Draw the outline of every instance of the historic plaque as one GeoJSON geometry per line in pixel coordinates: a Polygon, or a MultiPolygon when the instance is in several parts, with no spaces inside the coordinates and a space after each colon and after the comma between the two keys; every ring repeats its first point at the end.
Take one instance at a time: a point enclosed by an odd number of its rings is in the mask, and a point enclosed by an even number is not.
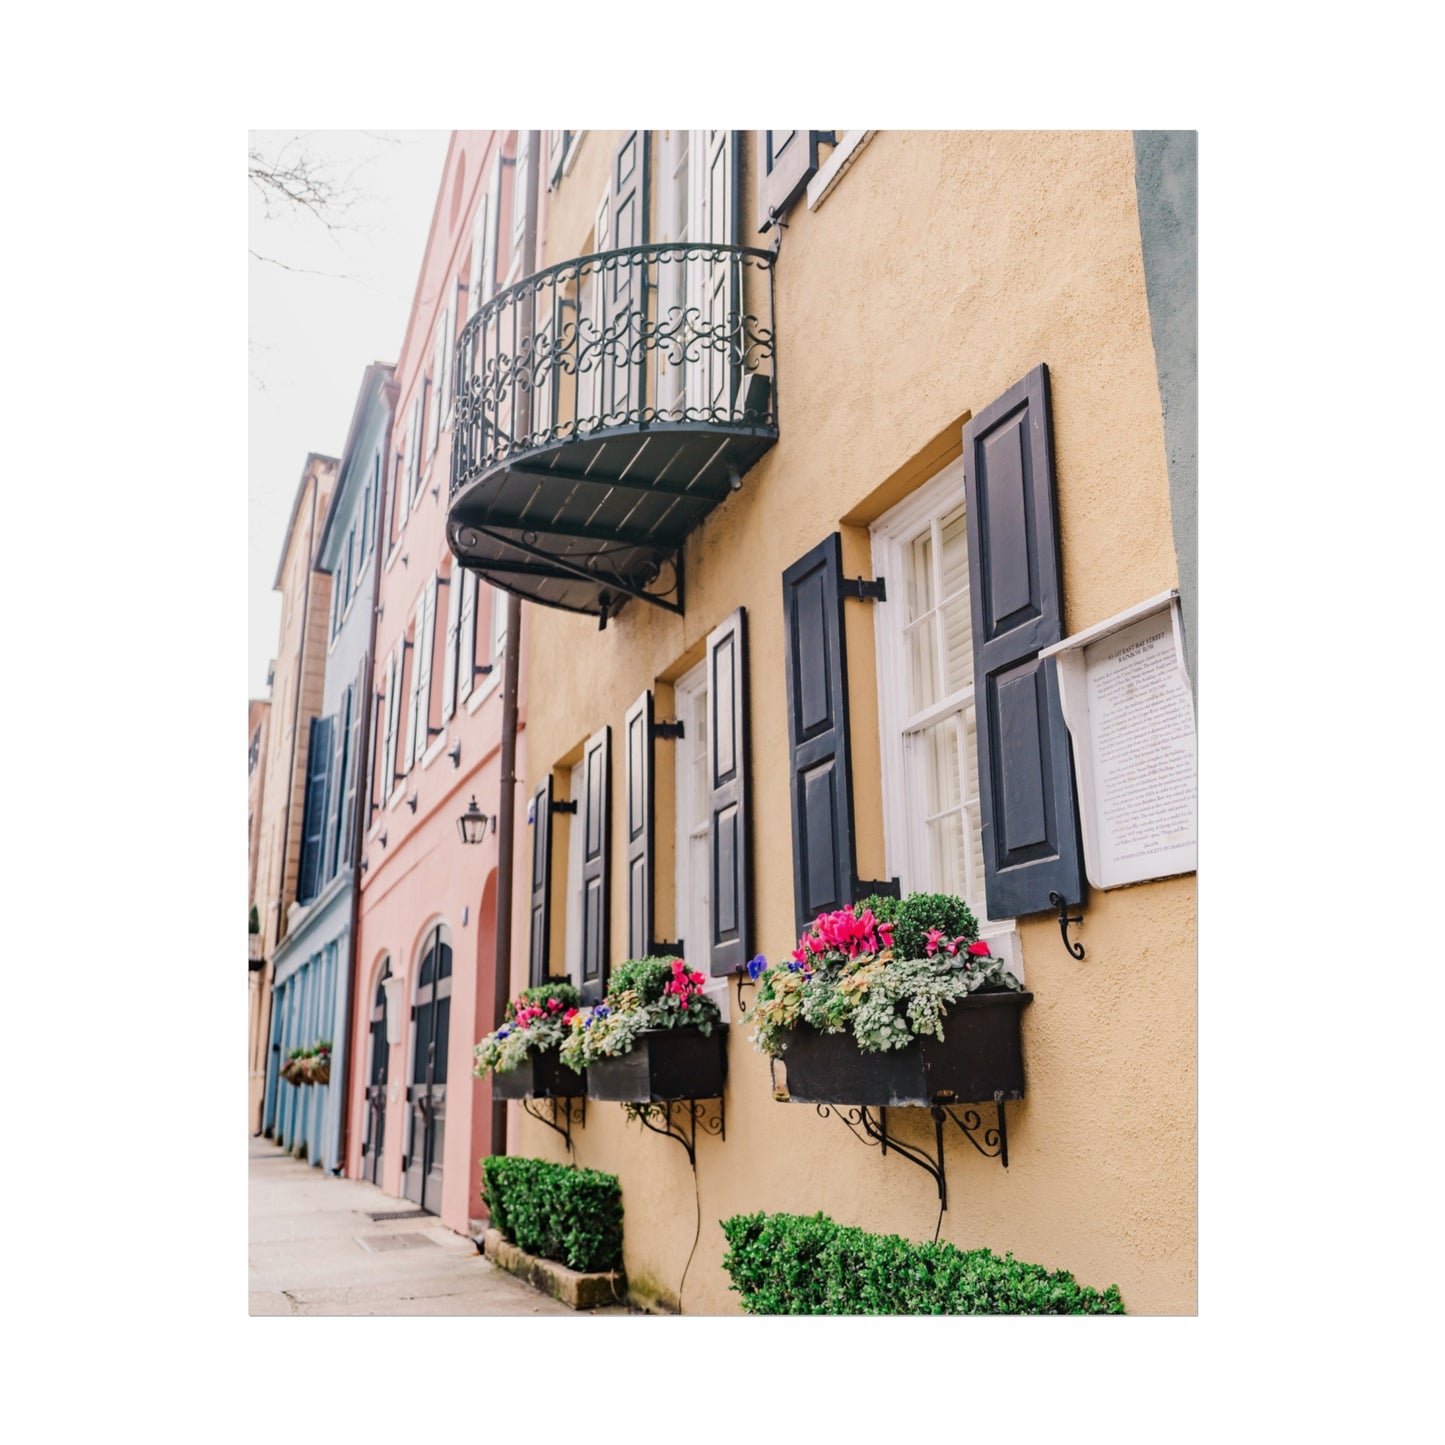
{"type": "Polygon", "coordinates": [[[1196,741],[1193,703],[1178,630],[1177,602],[1168,596],[1057,645],[1045,654],[1056,657],[1065,720],[1070,731],[1078,782],[1087,874],[1093,887],[1105,888],[1194,871],[1197,857],[1196,741]]]}

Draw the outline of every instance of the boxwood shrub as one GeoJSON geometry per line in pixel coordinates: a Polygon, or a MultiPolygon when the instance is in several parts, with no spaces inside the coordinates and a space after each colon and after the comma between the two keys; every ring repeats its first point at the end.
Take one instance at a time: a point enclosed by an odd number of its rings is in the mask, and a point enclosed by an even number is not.
{"type": "Polygon", "coordinates": [[[764,1315],[1124,1314],[1116,1284],[1102,1292],[1076,1283],[1071,1274],[998,1256],[985,1248],[965,1251],[947,1243],[914,1244],[895,1235],[878,1235],[836,1224],[821,1213],[810,1217],[759,1213],[726,1219],[721,1223],[729,1248],[723,1262],[746,1313],[764,1315]]]}
{"type": "Polygon", "coordinates": [[[526,1253],[558,1262],[580,1272],[607,1272],[621,1267],[622,1207],[619,1181],[615,1176],[536,1159],[511,1156],[490,1156],[481,1161],[483,1176],[482,1197],[489,1209],[493,1226],[526,1253]]]}

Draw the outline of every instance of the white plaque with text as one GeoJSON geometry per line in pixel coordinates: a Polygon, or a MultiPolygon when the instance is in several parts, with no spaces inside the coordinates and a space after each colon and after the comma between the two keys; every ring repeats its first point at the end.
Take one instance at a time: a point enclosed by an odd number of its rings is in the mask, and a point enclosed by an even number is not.
{"type": "Polygon", "coordinates": [[[1064,716],[1070,732],[1079,789],[1086,872],[1092,886],[1103,889],[1194,871],[1197,863],[1197,784],[1194,710],[1179,630],[1177,599],[1168,595],[1045,651],[1056,658],[1064,716]]]}

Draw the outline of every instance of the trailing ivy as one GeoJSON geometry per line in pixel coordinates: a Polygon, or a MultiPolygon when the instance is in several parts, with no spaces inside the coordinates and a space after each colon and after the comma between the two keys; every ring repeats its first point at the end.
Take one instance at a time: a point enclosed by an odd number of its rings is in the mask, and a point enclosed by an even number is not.
{"type": "Polygon", "coordinates": [[[612,1175],[536,1159],[511,1156],[488,1156],[481,1161],[483,1176],[482,1197],[489,1209],[493,1226],[525,1253],[558,1262],[580,1272],[606,1272],[621,1268],[622,1206],[619,1180],[612,1175]]]}
{"type": "Polygon", "coordinates": [[[1101,1292],[1078,1284],[1070,1273],[1016,1261],[1010,1253],[1001,1258],[985,1248],[966,1251],[947,1243],[914,1244],[896,1235],[879,1235],[836,1224],[821,1213],[810,1217],[759,1213],[735,1216],[721,1222],[729,1248],[723,1264],[747,1314],[904,1315],[999,1314],[1061,1315],[1126,1313],[1116,1284],[1101,1292]]]}

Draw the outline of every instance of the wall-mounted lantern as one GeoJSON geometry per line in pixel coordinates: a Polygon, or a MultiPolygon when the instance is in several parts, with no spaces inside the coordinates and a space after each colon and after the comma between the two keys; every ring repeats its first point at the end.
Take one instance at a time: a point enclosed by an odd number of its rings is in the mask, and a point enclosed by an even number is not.
{"type": "Polygon", "coordinates": [[[481,844],[490,825],[495,830],[495,818],[481,812],[474,794],[465,813],[458,818],[458,828],[463,844],[481,844]]]}
{"type": "Polygon", "coordinates": [[[403,1042],[403,1017],[405,1002],[402,991],[405,981],[402,977],[392,976],[383,981],[386,1015],[386,1035],[389,1046],[403,1042]]]}

